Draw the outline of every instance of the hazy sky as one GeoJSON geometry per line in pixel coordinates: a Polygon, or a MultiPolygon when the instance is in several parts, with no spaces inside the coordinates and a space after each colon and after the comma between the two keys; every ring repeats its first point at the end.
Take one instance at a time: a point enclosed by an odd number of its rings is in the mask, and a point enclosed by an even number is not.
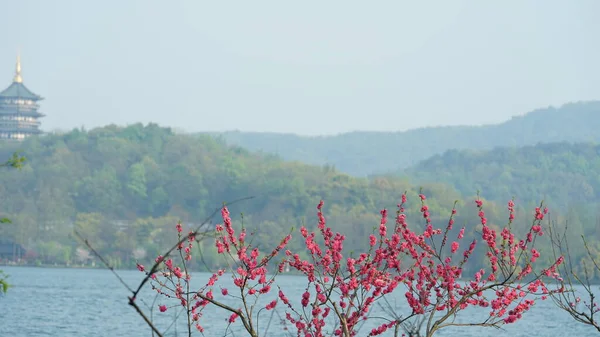
{"type": "Polygon", "coordinates": [[[88,128],[114,123],[153,122],[190,131],[217,131],[228,130],[292,132],[302,134],[329,134],[357,130],[398,130],[437,125],[496,123],[537,108],[571,101],[600,99],[600,1],[477,1],[261,1],[81,1],[1,1],[0,6],[0,30],[3,36],[0,51],[0,87],[11,84],[17,50],[21,49],[24,83],[33,91],[47,98],[42,102],[43,130],[68,129],[84,125],[88,128]]]}

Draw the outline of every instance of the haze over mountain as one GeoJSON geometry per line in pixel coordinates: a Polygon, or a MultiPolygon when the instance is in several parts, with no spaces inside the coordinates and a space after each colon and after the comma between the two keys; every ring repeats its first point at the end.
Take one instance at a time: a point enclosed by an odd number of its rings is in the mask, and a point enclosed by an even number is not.
{"type": "Polygon", "coordinates": [[[563,1],[437,1],[433,7],[430,2],[385,0],[367,4],[356,1],[283,2],[270,0],[231,4],[215,1],[184,0],[173,2],[151,0],[101,1],[62,0],[56,1],[2,1],[0,8],[0,31],[5,32],[0,55],[0,87],[8,86],[13,75],[16,53],[21,50],[24,83],[35,93],[45,97],[40,111],[47,114],[42,123],[44,131],[84,126],[89,129],[113,123],[120,125],[151,122],[192,132],[233,130],[282,132],[309,135],[329,135],[357,130],[382,131],[403,131],[420,127],[447,125],[479,125],[499,122],[535,108],[600,97],[600,47],[595,43],[600,32],[600,2],[593,0],[563,1]]]}
{"type": "Polygon", "coordinates": [[[241,146],[251,150],[276,154],[287,160],[295,160],[311,164],[322,165],[329,164],[344,172],[354,175],[361,176],[391,172],[414,165],[422,160],[451,149],[489,149],[501,146],[523,146],[554,142],[600,142],[600,101],[589,101],[566,104],[557,108],[551,107],[535,110],[502,123],[482,126],[453,126],[421,128],[402,132],[353,132],[332,136],[319,136],[313,137],[279,133],[259,133],[234,131],[218,133],[227,143],[241,146]]]}

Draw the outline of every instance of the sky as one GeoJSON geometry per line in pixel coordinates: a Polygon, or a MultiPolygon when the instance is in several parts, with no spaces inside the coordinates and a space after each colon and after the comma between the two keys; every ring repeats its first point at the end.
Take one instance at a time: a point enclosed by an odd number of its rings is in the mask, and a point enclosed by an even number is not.
{"type": "Polygon", "coordinates": [[[498,123],[535,109],[575,101],[600,99],[600,19],[600,0],[480,1],[284,1],[214,1],[106,0],[102,1],[26,0],[0,2],[0,29],[3,39],[0,49],[0,88],[9,86],[13,78],[17,52],[21,54],[24,84],[32,91],[44,97],[41,110],[45,115],[42,126],[45,131],[152,122],[190,132],[231,130],[281,132],[308,135],[327,135],[359,130],[378,131],[398,131],[429,126],[452,125],[474,125],[498,123]]]}

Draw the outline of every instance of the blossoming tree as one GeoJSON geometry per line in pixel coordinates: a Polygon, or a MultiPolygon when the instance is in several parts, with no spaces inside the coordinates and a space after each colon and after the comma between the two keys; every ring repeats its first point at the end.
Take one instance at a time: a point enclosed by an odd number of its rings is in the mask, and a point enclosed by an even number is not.
{"type": "Polygon", "coordinates": [[[534,268],[541,254],[534,248],[536,237],[543,235],[542,221],[548,210],[540,206],[535,209],[533,221],[524,238],[516,238],[512,227],[515,220],[514,202],[508,201],[508,223],[499,233],[488,225],[482,199],[475,200],[481,237],[464,243],[464,226],[455,236],[451,236],[457,211],[454,207],[447,223],[439,229],[433,226],[424,194],[420,196],[420,211],[425,223],[424,230],[414,230],[408,225],[405,210],[407,198],[404,193],[391,226],[387,209],[382,210],[379,224],[369,238],[368,249],[354,254],[344,251],[345,234],[335,232],[327,223],[323,210],[323,200],[317,207],[318,226],[315,233],[302,226],[299,231],[308,253],[307,260],[286,248],[292,235],[285,236],[276,247],[263,254],[251,243],[244,228],[236,234],[227,206],[221,209],[222,224],[217,225],[214,238],[217,252],[229,261],[229,268],[216,271],[202,287],[191,289],[191,275],[186,265],[192,258],[191,252],[199,234],[196,230],[185,235],[180,224],[176,226],[180,240],[174,248],[156,259],[155,264],[148,270],[140,264],[137,268],[147,275],[130,298],[130,303],[160,337],[161,333],[137,304],[136,298],[145,283],[149,282],[159,297],[157,308],[162,312],[181,306],[186,317],[189,336],[195,330],[203,333],[208,325],[202,320],[206,310],[220,310],[227,314],[227,326],[240,323],[247,335],[255,337],[266,335],[267,328],[259,329],[261,312],[281,313],[288,331],[295,331],[297,336],[357,336],[363,322],[370,320],[379,322],[367,334],[373,336],[389,333],[397,336],[409,327],[418,327],[415,333],[432,336],[441,329],[451,326],[498,326],[517,322],[539,299],[543,300],[556,291],[548,289],[544,279],[559,279],[556,269],[563,263],[562,255],[545,268],[534,268]],[[277,275],[288,267],[304,277],[306,286],[300,298],[290,298],[284,284],[277,283],[277,275]],[[391,294],[402,294],[408,308],[404,314],[388,311],[387,317],[370,317],[374,305],[384,303],[391,294]],[[463,274],[463,268],[478,246],[483,244],[489,268],[476,271],[473,275],[463,274]],[[467,315],[459,322],[455,319],[468,307],[475,307],[488,312],[485,318],[470,321],[467,315]],[[218,287],[224,277],[232,277],[234,288],[218,287]]]}

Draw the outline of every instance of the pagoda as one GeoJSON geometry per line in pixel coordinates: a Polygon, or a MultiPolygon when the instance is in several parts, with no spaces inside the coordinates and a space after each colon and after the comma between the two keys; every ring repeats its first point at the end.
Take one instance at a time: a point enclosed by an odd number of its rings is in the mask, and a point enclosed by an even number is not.
{"type": "Polygon", "coordinates": [[[46,115],[38,112],[39,106],[37,102],[43,99],[42,97],[29,90],[23,83],[23,79],[21,73],[21,65],[20,58],[18,55],[16,66],[16,72],[11,85],[0,93],[0,140],[22,140],[32,135],[43,133],[39,128],[41,123],[38,119],[46,115]]]}

